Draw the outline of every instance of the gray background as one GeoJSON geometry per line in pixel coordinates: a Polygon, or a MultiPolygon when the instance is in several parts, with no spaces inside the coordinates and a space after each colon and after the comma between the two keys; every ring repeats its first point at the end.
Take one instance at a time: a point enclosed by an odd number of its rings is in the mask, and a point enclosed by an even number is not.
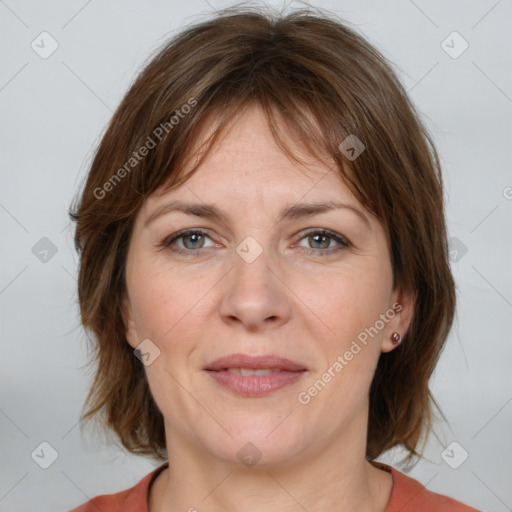
{"type": "MultiPolygon", "coordinates": [[[[230,4],[219,0],[157,1],[150,2],[81,0],[44,2],[0,0],[1,73],[0,78],[1,139],[0,238],[1,255],[0,294],[2,347],[0,428],[1,446],[0,511],[65,511],[96,495],[129,488],[155,467],[152,462],[114,449],[91,436],[81,436],[77,423],[91,376],[86,370],[87,345],[79,324],[75,290],[77,261],[67,209],[87,170],[95,146],[119,101],[145,59],[172,33],[209,12],[230,4]],[[58,458],[46,471],[30,456],[44,440],[58,452],[58,458]],[[40,33],[46,31],[59,43],[56,51],[45,60],[30,47],[33,40],[43,52],[40,33]]],[[[512,311],[512,193],[511,150],[512,72],[511,1],[403,1],[330,1],[312,2],[358,25],[360,31],[393,62],[434,137],[443,160],[453,263],[459,298],[457,321],[431,384],[450,424],[440,426],[426,448],[426,457],[409,474],[435,491],[445,493],[486,511],[512,511],[511,460],[512,405],[510,320],[512,311]],[[455,31],[470,45],[460,56],[464,44],[455,31]]],[[[396,463],[399,450],[385,456],[383,460],[396,463]]],[[[44,51],[51,49],[49,38],[44,41],[44,51]]]]}

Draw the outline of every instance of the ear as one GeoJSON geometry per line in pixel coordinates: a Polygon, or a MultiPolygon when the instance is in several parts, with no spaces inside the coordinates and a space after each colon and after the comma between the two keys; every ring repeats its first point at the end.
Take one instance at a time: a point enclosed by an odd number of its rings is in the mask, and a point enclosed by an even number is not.
{"type": "Polygon", "coordinates": [[[122,314],[125,327],[125,333],[126,339],[129,345],[134,349],[140,344],[138,340],[138,335],[136,327],[133,316],[131,305],[128,296],[124,296],[126,297],[122,301],[122,314]]]}
{"type": "Polygon", "coordinates": [[[395,349],[399,345],[392,342],[391,337],[394,332],[398,333],[403,341],[409,329],[413,314],[416,300],[416,293],[412,293],[401,290],[394,290],[388,316],[389,320],[384,331],[384,338],[382,341],[381,353],[389,352],[395,349]],[[390,312],[394,311],[394,315],[390,312]]]}

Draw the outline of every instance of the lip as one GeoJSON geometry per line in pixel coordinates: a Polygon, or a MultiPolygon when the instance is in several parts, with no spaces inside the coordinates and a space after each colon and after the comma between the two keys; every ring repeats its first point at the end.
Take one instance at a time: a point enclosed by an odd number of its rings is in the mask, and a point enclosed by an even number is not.
{"type": "Polygon", "coordinates": [[[266,368],[291,372],[299,372],[307,369],[304,365],[286,358],[275,355],[265,355],[253,356],[245,354],[233,354],[217,359],[205,367],[205,370],[218,371],[230,368],[266,369],[266,368]]]}
{"type": "Polygon", "coordinates": [[[219,384],[231,391],[239,395],[246,397],[259,397],[267,395],[276,391],[284,387],[295,383],[301,379],[307,372],[305,370],[293,372],[285,371],[281,371],[268,375],[259,376],[255,375],[251,376],[244,376],[224,370],[218,371],[208,371],[207,373],[219,384]]]}
{"type": "Polygon", "coordinates": [[[259,397],[267,395],[284,387],[296,383],[309,371],[302,364],[274,355],[251,356],[243,354],[232,354],[232,355],[220,358],[211,363],[204,369],[218,384],[239,395],[247,397],[259,397]],[[227,371],[228,368],[269,369],[276,371],[268,375],[257,375],[245,376],[227,371]]]}

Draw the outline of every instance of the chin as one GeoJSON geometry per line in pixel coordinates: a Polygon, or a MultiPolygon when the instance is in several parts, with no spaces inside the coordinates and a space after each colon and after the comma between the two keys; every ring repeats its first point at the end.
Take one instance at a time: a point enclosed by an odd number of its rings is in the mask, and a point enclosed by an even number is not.
{"type": "Polygon", "coordinates": [[[240,466],[245,466],[249,469],[256,467],[266,469],[277,466],[282,466],[295,461],[305,448],[304,427],[295,429],[290,418],[285,419],[281,418],[276,420],[275,416],[268,417],[263,421],[255,421],[255,414],[249,418],[239,419],[226,427],[232,438],[226,434],[220,437],[210,438],[205,448],[218,458],[226,462],[240,466]]]}

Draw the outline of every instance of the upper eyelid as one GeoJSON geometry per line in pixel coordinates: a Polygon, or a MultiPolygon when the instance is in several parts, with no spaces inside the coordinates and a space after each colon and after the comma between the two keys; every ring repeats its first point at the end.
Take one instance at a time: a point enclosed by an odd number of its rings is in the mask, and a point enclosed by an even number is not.
{"type": "Polygon", "coordinates": [[[302,238],[312,233],[320,233],[333,238],[339,238],[345,240],[348,242],[350,241],[342,234],[326,228],[307,228],[300,231],[294,236],[299,236],[302,238]]]}

